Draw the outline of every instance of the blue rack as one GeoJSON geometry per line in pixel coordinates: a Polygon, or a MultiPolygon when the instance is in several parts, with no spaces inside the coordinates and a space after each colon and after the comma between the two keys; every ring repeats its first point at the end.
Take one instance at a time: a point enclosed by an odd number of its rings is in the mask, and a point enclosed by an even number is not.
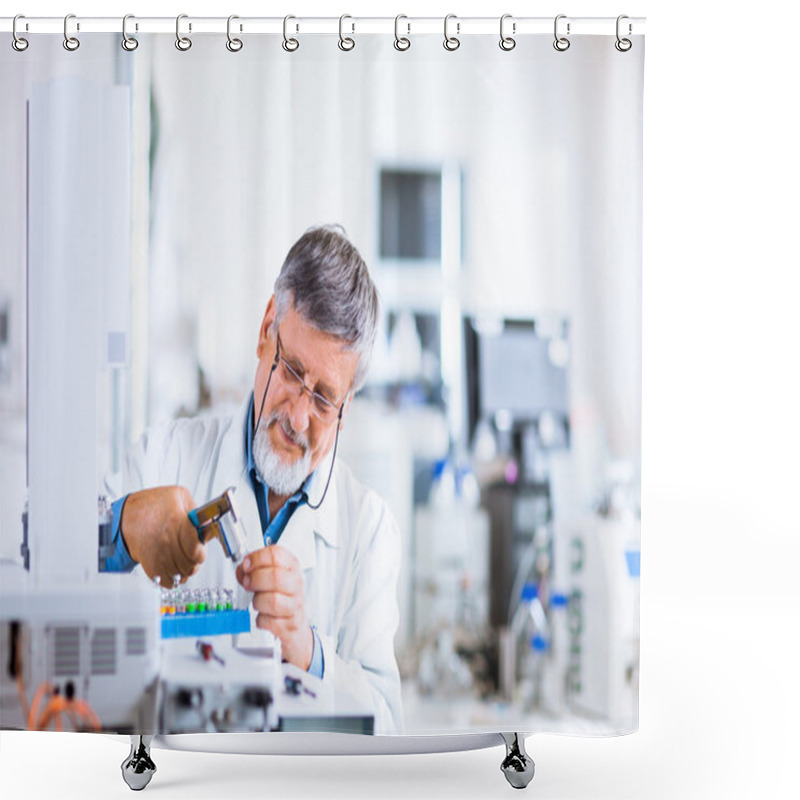
{"type": "Polygon", "coordinates": [[[229,610],[169,615],[162,616],[161,625],[161,639],[187,637],[205,637],[224,634],[244,633],[250,631],[250,615],[247,609],[229,610]]]}

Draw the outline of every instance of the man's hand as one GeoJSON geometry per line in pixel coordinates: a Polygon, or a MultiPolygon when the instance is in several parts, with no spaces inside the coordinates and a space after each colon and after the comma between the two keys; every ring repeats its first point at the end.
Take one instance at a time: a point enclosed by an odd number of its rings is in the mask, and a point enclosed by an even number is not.
{"type": "Polygon", "coordinates": [[[195,506],[190,494],[184,487],[170,486],[145,490],[130,494],[125,503],[120,523],[121,531],[131,557],[142,566],[145,572],[152,579],[160,575],[162,585],[168,587],[173,586],[173,576],[180,575],[184,580],[195,573],[206,557],[205,545],[200,542],[197,531],[188,518],[188,512],[195,506]]]}
{"type": "Polygon", "coordinates": [[[237,568],[237,580],[247,590],[254,593],[253,605],[257,613],[257,626],[271,632],[281,640],[284,659],[307,671],[312,659],[314,638],[312,630],[306,618],[305,607],[304,581],[299,563],[294,555],[281,546],[272,545],[250,553],[237,568]]]}

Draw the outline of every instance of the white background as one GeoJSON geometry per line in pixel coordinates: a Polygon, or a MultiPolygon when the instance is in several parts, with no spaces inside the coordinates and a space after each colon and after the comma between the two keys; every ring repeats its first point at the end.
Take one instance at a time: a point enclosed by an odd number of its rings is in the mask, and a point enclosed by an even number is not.
{"type": "MultiPolygon", "coordinates": [[[[796,37],[800,29],[800,12],[787,3],[645,3],[571,2],[567,5],[421,0],[400,5],[350,0],[345,5],[297,0],[281,6],[237,0],[236,5],[137,1],[127,5],[85,1],[79,5],[42,1],[3,12],[39,16],[136,14],[143,16],[209,15],[386,16],[396,15],[525,16],[647,16],[645,98],[642,661],[640,732],[633,736],[599,740],[537,736],[527,741],[538,772],[527,793],[538,798],[785,798],[797,796],[800,699],[796,637],[800,629],[800,594],[796,579],[800,555],[800,527],[795,504],[800,439],[796,305],[800,295],[798,125],[796,37]]],[[[248,757],[154,752],[159,771],[146,792],[154,798],[349,798],[508,797],[512,791],[499,772],[501,748],[472,753],[401,757],[248,757]]],[[[118,770],[128,746],[106,736],[0,733],[0,785],[4,797],[104,798],[130,796],[118,770]]]]}

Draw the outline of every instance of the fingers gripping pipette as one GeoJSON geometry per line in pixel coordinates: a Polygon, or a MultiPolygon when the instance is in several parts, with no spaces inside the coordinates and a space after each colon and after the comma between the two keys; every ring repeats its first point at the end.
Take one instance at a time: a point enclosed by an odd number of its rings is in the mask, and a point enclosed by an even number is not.
{"type": "Polygon", "coordinates": [[[218,538],[226,556],[237,564],[246,556],[246,533],[239,513],[235,503],[235,487],[230,487],[218,497],[190,511],[188,515],[190,520],[197,530],[200,541],[205,542],[214,537],[218,538]]]}

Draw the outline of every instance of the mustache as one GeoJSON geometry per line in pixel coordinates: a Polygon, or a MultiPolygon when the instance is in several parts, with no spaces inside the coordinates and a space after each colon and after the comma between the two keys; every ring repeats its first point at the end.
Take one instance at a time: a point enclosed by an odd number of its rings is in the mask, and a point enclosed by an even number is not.
{"type": "Polygon", "coordinates": [[[279,424],[286,435],[306,453],[308,449],[308,439],[305,433],[301,433],[294,430],[289,420],[288,415],[275,409],[262,423],[259,423],[259,428],[263,423],[266,429],[275,424],[279,424]]]}

